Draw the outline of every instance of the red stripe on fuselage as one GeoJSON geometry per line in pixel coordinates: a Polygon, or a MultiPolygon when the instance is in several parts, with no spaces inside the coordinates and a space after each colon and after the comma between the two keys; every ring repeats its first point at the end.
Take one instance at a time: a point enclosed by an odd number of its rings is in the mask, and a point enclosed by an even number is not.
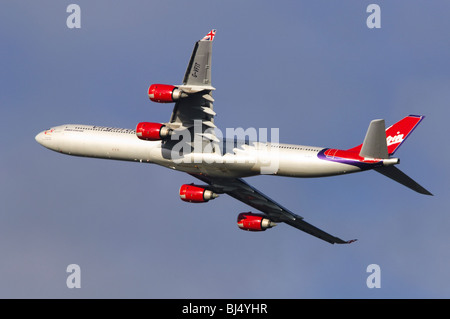
{"type": "Polygon", "coordinates": [[[367,159],[363,157],[360,156],[359,153],[354,152],[350,151],[335,149],[328,149],[324,154],[327,158],[334,159],[341,159],[357,161],[363,163],[377,163],[381,161],[381,159],[367,159]]]}
{"type": "Polygon", "coordinates": [[[318,157],[321,159],[329,161],[334,162],[350,165],[358,167],[362,170],[372,169],[379,166],[383,165],[382,159],[372,158],[366,158],[359,156],[359,153],[351,151],[335,149],[326,149],[319,152],[318,157]]]}

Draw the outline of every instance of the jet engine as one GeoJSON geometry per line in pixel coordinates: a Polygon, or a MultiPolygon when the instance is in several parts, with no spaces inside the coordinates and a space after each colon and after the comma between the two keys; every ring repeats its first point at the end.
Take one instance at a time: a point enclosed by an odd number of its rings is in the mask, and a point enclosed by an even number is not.
{"type": "Polygon", "coordinates": [[[163,124],[159,123],[143,122],[139,122],[136,128],[136,134],[138,138],[144,140],[155,141],[164,139],[168,138],[171,134],[172,132],[173,131],[163,124]]]}
{"type": "Polygon", "coordinates": [[[256,214],[249,212],[247,213],[241,213],[238,215],[237,222],[239,228],[244,230],[251,231],[264,231],[268,228],[271,228],[277,225],[265,216],[264,215],[256,214]]]}
{"type": "Polygon", "coordinates": [[[190,185],[184,184],[183,184],[180,189],[180,198],[184,201],[194,203],[198,203],[207,202],[210,200],[217,198],[219,195],[210,190],[191,184],[190,185]]]}
{"type": "Polygon", "coordinates": [[[151,101],[159,103],[169,103],[174,102],[178,100],[183,97],[188,95],[178,88],[172,85],[160,84],[151,84],[148,90],[148,95],[151,101]]]}

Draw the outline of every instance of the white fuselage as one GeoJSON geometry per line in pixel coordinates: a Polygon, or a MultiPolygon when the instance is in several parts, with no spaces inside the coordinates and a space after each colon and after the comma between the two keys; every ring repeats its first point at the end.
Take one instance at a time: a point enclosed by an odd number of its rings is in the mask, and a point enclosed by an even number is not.
{"type": "Polygon", "coordinates": [[[297,145],[254,142],[241,143],[237,145],[230,143],[231,147],[224,141],[217,142],[215,148],[208,147],[208,151],[202,150],[195,150],[180,156],[178,151],[174,152],[172,148],[167,148],[163,141],[145,141],[138,138],[134,129],[125,129],[85,125],[70,125],[58,126],[40,133],[36,137],[37,142],[50,149],[67,155],[148,163],[152,163],[184,172],[196,174],[200,173],[216,177],[243,177],[264,174],[297,177],[318,177],[345,174],[360,171],[359,167],[342,163],[323,160],[317,156],[325,148],[297,145]]]}

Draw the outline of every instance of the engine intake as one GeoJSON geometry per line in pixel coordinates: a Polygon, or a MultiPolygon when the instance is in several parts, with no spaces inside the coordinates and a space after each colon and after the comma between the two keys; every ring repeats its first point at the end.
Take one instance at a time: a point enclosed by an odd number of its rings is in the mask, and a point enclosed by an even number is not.
{"type": "Polygon", "coordinates": [[[159,123],[143,122],[139,122],[136,128],[136,134],[139,139],[153,141],[162,140],[167,138],[171,136],[172,130],[163,124],[159,123]]]}
{"type": "Polygon", "coordinates": [[[237,222],[239,228],[244,230],[251,231],[264,231],[269,228],[276,226],[276,223],[273,222],[265,216],[264,215],[256,214],[249,212],[247,213],[241,213],[238,215],[237,222]]]}
{"type": "Polygon", "coordinates": [[[184,184],[180,187],[180,198],[184,201],[194,203],[198,203],[207,202],[210,200],[217,198],[219,195],[210,190],[191,184],[190,185],[184,184]]]}
{"type": "Polygon", "coordinates": [[[176,101],[183,97],[188,96],[183,91],[172,85],[160,84],[151,84],[148,90],[148,95],[151,101],[159,103],[171,103],[176,101]]]}

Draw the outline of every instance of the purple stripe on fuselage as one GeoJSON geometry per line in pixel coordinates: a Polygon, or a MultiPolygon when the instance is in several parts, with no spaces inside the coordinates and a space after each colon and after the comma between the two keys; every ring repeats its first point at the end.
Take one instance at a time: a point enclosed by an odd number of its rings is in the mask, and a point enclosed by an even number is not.
{"type": "Polygon", "coordinates": [[[373,163],[367,163],[356,160],[339,157],[325,155],[325,152],[330,148],[326,148],[322,150],[317,154],[318,158],[323,160],[340,163],[354,166],[358,167],[362,170],[366,170],[371,169],[378,167],[383,166],[383,162],[381,161],[373,163]]]}

